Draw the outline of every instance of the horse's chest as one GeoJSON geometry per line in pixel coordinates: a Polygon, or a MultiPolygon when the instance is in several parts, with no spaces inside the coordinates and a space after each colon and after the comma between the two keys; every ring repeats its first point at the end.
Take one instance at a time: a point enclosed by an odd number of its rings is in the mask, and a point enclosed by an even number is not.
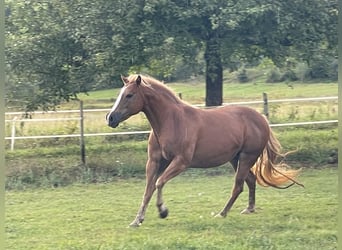
{"type": "Polygon", "coordinates": [[[192,157],[193,151],[191,145],[191,144],[186,141],[174,140],[164,140],[160,145],[161,152],[164,159],[171,160],[176,156],[181,156],[185,160],[189,161],[192,157]]]}
{"type": "Polygon", "coordinates": [[[161,151],[163,158],[169,160],[173,159],[176,154],[177,156],[177,152],[178,153],[176,149],[177,147],[174,142],[170,141],[169,142],[161,144],[161,151]]]}

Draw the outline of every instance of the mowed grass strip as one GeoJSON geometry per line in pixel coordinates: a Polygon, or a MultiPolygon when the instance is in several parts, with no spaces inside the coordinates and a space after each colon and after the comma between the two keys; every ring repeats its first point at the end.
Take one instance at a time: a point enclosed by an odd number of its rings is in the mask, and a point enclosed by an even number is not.
{"type": "Polygon", "coordinates": [[[296,186],[286,190],[257,187],[257,213],[249,215],[240,215],[240,211],[246,206],[248,199],[247,188],[237,201],[227,218],[221,219],[212,217],[223,207],[229,196],[233,182],[233,175],[225,176],[199,176],[192,171],[175,178],[166,185],[164,191],[165,202],[170,211],[168,219],[158,219],[154,196],[148,209],[144,224],[139,228],[128,228],[128,224],[133,220],[140,204],[145,182],[141,180],[132,178],[107,184],[76,185],[54,189],[32,189],[24,191],[6,191],[6,249],[45,249],[186,249],[317,249],[337,249],[337,168],[325,168],[323,169],[304,169],[299,179],[306,188],[296,186]]]}

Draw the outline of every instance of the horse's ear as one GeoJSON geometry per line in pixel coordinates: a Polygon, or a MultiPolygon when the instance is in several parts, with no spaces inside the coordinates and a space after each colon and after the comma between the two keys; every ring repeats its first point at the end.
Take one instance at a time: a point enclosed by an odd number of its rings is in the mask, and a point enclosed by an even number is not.
{"type": "Polygon", "coordinates": [[[139,85],[141,84],[141,77],[139,74],[136,80],[136,84],[139,85]]]}
{"type": "Polygon", "coordinates": [[[129,82],[127,78],[128,77],[126,77],[122,75],[121,74],[121,78],[125,86],[128,82],[129,82]]]}

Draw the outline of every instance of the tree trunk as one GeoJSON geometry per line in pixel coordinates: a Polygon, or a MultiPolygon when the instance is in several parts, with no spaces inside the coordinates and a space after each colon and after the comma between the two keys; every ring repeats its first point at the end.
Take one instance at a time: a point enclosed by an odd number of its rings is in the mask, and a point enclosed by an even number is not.
{"type": "Polygon", "coordinates": [[[220,54],[220,45],[216,34],[211,34],[208,38],[206,42],[205,55],[204,54],[206,65],[206,106],[218,106],[222,105],[223,85],[223,72],[221,59],[220,54]]]}

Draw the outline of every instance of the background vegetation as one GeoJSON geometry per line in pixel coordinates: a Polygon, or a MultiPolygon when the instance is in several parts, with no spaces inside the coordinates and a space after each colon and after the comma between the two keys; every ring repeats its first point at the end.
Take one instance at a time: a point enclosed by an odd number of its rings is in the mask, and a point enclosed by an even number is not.
{"type": "Polygon", "coordinates": [[[269,69],[268,82],[303,80],[337,80],[337,1],[321,0],[261,1],[248,0],[242,1],[222,0],[164,1],[120,0],[116,1],[64,0],[25,1],[6,0],[6,71],[7,81],[6,88],[7,106],[14,106],[28,111],[53,108],[62,100],[69,100],[76,97],[78,93],[98,89],[107,89],[121,84],[119,75],[134,72],[148,73],[162,80],[172,81],[187,79],[194,76],[205,76],[206,105],[220,105],[222,100],[223,70],[238,72],[238,81],[245,82],[250,80],[246,74],[249,68],[260,65],[269,69]]]}

